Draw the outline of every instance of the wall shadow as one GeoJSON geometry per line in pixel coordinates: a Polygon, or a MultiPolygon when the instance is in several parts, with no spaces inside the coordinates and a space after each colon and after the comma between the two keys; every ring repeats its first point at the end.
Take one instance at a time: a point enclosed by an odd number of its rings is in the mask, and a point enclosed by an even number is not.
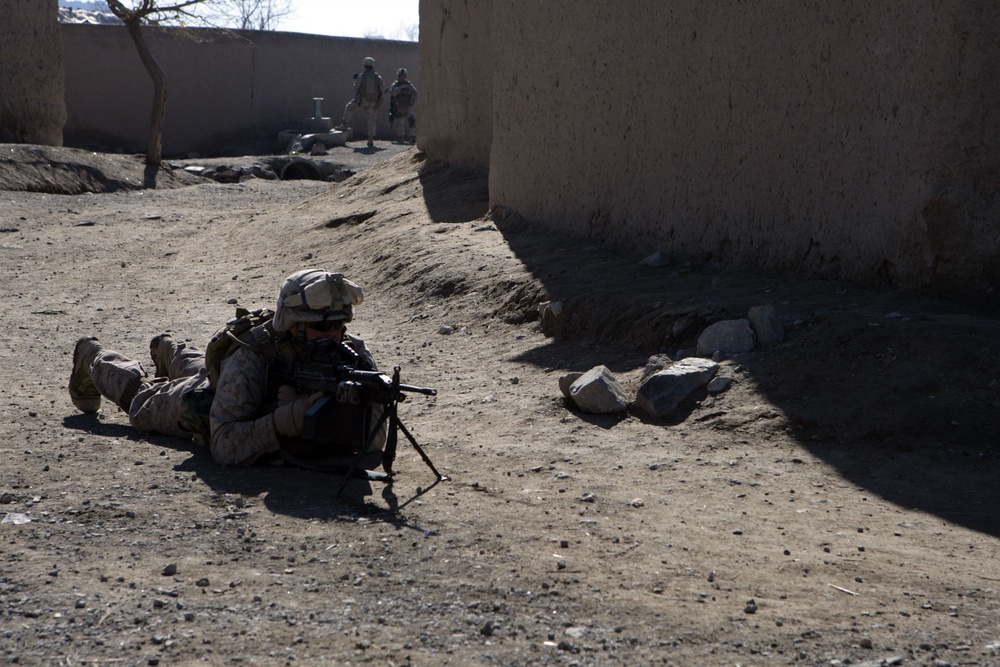
{"type": "MultiPolygon", "coordinates": [[[[1000,350],[1000,322],[994,315],[972,311],[953,303],[888,288],[865,287],[837,280],[779,276],[717,266],[709,256],[667,257],[648,265],[641,262],[647,256],[605,246],[592,239],[554,232],[502,208],[487,212],[486,176],[467,169],[460,178],[452,166],[431,163],[421,171],[425,200],[435,222],[468,222],[483,216],[499,230],[515,258],[528,269],[531,286],[511,284],[489,295],[500,302],[496,316],[512,322],[538,322],[551,341],[515,358],[547,370],[584,371],[600,363],[617,373],[643,368],[649,356],[663,352],[675,360],[690,353],[705,326],[721,319],[744,318],[751,307],[769,304],[776,306],[786,328],[784,343],[733,359],[744,369],[736,381],[750,383],[775,415],[772,426],[851,483],[890,503],[988,534],[1000,536],[1000,486],[994,482],[1000,462],[1000,350]],[[562,311],[547,321],[539,318],[539,306],[546,301],[559,301],[562,311]],[[475,206],[455,204],[467,196],[475,206]]],[[[725,423],[724,416],[694,408],[663,428],[695,419],[754,442],[745,425],[725,423]]],[[[575,415],[604,428],[615,428],[603,417],[575,415]]]]}
{"type": "Polygon", "coordinates": [[[446,223],[464,223],[484,217],[488,213],[489,205],[488,176],[483,172],[474,168],[455,165],[443,162],[431,161],[423,164],[419,171],[419,179],[428,213],[432,221],[446,223]]]}

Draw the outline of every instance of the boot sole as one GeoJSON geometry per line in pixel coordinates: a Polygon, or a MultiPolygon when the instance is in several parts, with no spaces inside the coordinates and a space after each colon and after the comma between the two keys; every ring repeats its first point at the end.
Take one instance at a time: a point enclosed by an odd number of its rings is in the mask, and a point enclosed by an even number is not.
{"type": "Polygon", "coordinates": [[[80,357],[80,350],[83,343],[90,342],[91,339],[82,339],[78,341],[74,350],[74,363],[69,385],[69,391],[71,399],[75,407],[82,412],[87,413],[93,413],[99,411],[101,404],[101,396],[95,387],[92,391],[74,391],[74,385],[83,384],[83,381],[78,381],[78,375],[85,372],[89,374],[89,369],[83,369],[80,357]]]}

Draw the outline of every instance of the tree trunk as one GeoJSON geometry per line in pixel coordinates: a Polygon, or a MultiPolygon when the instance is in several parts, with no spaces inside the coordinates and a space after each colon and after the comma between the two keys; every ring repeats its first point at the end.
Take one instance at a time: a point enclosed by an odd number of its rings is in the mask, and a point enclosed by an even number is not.
{"type": "MultiPolygon", "coordinates": [[[[153,83],[154,89],[154,94],[152,111],[148,133],[146,163],[147,167],[153,168],[153,180],[152,187],[155,187],[155,170],[161,165],[162,151],[162,126],[165,115],[167,91],[165,73],[150,52],[145,42],[140,26],[139,18],[135,16],[133,20],[126,21],[126,26],[144,66],[153,83]]],[[[147,176],[151,170],[147,169],[147,176]]]]}

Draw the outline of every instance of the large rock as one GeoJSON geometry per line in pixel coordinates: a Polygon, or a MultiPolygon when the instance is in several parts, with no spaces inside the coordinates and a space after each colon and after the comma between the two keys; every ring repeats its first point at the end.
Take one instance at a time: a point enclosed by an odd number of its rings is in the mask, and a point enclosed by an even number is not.
{"type": "Polygon", "coordinates": [[[777,311],[774,306],[766,305],[751,308],[748,313],[749,323],[755,334],[757,342],[760,346],[766,348],[781,342],[784,338],[783,326],[778,316],[777,311]]]}
{"type": "Polygon", "coordinates": [[[609,369],[602,365],[592,368],[571,384],[569,392],[571,400],[583,412],[593,414],[611,414],[625,411],[628,405],[628,401],[622,388],[609,369]]]}
{"type": "Polygon", "coordinates": [[[748,319],[738,319],[734,320],[724,320],[711,325],[704,330],[697,340],[697,352],[699,356],[709,357],[717,353],[725,355],[739,354],[752,351],[755,346],[755,336],[748,319]]]}
{"type": "Polygon", "coordinates": [[[637,409],[649,416],[659,419],[666,419],[687,399],[695,392],[709,383],[719,370],[719,364],[707,359],[697,358],[686,358],[661,371],[655,373],[645,380],[640,387],[634,405],[637,409]]]}

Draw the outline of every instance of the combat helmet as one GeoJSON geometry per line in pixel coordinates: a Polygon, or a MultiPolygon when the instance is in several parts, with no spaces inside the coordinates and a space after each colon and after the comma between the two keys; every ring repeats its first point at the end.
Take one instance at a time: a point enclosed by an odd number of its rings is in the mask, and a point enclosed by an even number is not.
{"type": "Polygon", "coordinates": [[[368,67],[374,68],[375,64],[375,62],[374,58],[370,57],[366,57],[363,61],[363,66],[366,68],[370,68],[368,67]]]}
{"type": "Polygon", "coordinates": [[[406,68],[399,68],[397,72],[397,78],[400,77],[404,77],[404,78],[408,77],[408,72],[406,68]]]}
{"type": "Polygon", "coordinates": [[[272,326],[275,331],[282,332],[290,330],[293,325],[298,322],[306,323],[328,321],[350,322],[353,318],[353,307],[362,304],[363,294],[361,287],[347,279],[341,273],[334,273],[321,269],[307,269],[292,274],[285,279],[279,292],[272,326]]]}

